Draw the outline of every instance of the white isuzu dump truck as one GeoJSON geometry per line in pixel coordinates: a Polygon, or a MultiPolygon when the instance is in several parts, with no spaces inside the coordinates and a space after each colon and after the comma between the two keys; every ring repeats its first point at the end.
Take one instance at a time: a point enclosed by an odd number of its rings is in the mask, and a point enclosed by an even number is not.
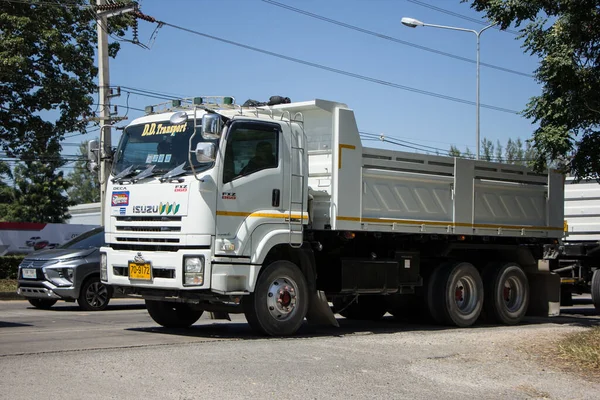
{"type": "Polygon", "coordinates": [[[482,312],[502,324],[518,323],[530,307],[554,312],[560,285],[559,277],[549,272],[543,258],[544,245],[556,243],[563,234],[563,177],[557,173],[537,174],[524,167],[363,147],[353,111],[343,103],[321,100],[241,108],[232,97],[181,99],[137,119],[125,128],[114,158],[106,200],[106,246],[101,249],[101,279],[125,294],[144,297],[150,317],[164,327],[187,327],[196,322],[203,312],[244,313],[253,330],[269,335],[293,335],[305,320],[337,324],[330,307],[347,318],[376,320],[388,311],[397,315],[418,307],[428,312],[436,322],[464,327],[474,324],[482,312]]]}

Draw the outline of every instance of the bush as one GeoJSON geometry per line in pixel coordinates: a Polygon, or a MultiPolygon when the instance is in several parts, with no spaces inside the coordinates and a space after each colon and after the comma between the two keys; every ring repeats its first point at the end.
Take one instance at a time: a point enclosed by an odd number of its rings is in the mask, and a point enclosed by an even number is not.
{"type": "Polygon", "coordinates": [[[24,258],[24,256],[6,256],[0,257],[0,279],[17,279],[17,275],[18,267],[24,258]]]}

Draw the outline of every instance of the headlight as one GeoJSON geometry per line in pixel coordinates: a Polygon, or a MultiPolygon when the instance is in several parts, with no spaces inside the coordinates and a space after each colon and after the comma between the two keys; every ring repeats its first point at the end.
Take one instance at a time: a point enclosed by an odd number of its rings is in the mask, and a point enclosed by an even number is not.
{"type": "Polygon", "coordinates": [[[101,253],[100,256],[100,280],[106,283],[108,279],[107,274],[107,258],[106,253],[101,253]]]}
{"type": "Polygon", "coordinates": [[[42,270],[47,280],[58,286],[64,287],[65,286],[71,286],[72,284],[74,273],[74,268],[52,267],[43,267],[42,270]]]}
{"type": "Polygon", "coordinates": [[[193,285],[200,286],[203,284],[204,266],[204,256],[194,256],[192,257],[184,257],[184,286],[193,285]]]}

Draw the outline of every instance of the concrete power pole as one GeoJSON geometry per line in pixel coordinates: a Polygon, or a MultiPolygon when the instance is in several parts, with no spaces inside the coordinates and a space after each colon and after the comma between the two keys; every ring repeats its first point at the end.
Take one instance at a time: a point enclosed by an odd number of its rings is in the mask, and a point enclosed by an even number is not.
{"type": "Polygon", "coordinates": [[[107,183],[110,174],[112,141],[111,136],[112,121],[110,103],[111,93],[110,89],[109,68],[108,39],[108,18],[130,12],[138,12],[137,3],[132,3],[129,5],[106,5],[106,0],[96,0],[97,9],[96,13],[98,44],[98,62],[99,76],[98,74],[100,117],[99,115],[100,127],[99,166],[99,176],[101,200],[101,225],[104,226],[105,220],[106,207],[105,203],[107,183]]]}
{"type": "MultiPolygon", "coordinates": [[[[110,92],[108,42],[108,34],[107,17],[98,12],[97,18],[98,53],[99,85],[100,123],[99,169],[100,192],[101,212],[101,225],[104,226],[105,212],[105,204],[107,181],[109,173],[108,157],[111,150],[110,99],[109,94],[110,92]]],[[[107,0],[96,0],[96,4],[100,6],[104,5],[107,0]]]]}

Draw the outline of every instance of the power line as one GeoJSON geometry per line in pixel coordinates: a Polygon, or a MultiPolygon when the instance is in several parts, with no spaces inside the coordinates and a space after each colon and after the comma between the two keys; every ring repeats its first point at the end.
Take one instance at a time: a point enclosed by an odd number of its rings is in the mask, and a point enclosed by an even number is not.
{"type": "MultiPolygon", "coordinates": [[[[349,29],[390,41],[412,47],[422,50],[452,58],[469,63],[476,64],[476,60],[424,46],[398,39],[393,37],[339,21],[316,14],[271,0],[262,0],[263,2],[292,11],[298,13],[317,19],[349,29]]],[[[509,73],[531,78],[533,76],[527,73],[491,64],[481,62],[479,65],[509,73]]]]}
{"type": "MultiPolygon", "coordinates": [[[[482,21],[478,19],[470,17],[439,7],[420,1],[416,0],[405,0],[411,3],[443,13],[449,15],[478,24],[483,25],[489,25],[489,23],[485,21],[482,21]]],[[[519,32],[514,30],[509,29],[501,30],[518,36],[519,32]]],[[[501,28],[496,27],[497,30],[501,28]]]]}
{"type": "MultiPolygon", "coordinates": [[[[162,21],[156,21],[164,25],[190,33],[232,45],[282,59],[324,70],[366,81],[403,90],[425,95],[468,105],[476,105],[476,102],[451,96],[415,88],[354,73],[311,62],[250,46],[204,33],[162,21]]],[[[480,104],[481,107],[497,111],[513,114],[518,114],[518,111],[496,106],[484,104],[480,104]]]]}

